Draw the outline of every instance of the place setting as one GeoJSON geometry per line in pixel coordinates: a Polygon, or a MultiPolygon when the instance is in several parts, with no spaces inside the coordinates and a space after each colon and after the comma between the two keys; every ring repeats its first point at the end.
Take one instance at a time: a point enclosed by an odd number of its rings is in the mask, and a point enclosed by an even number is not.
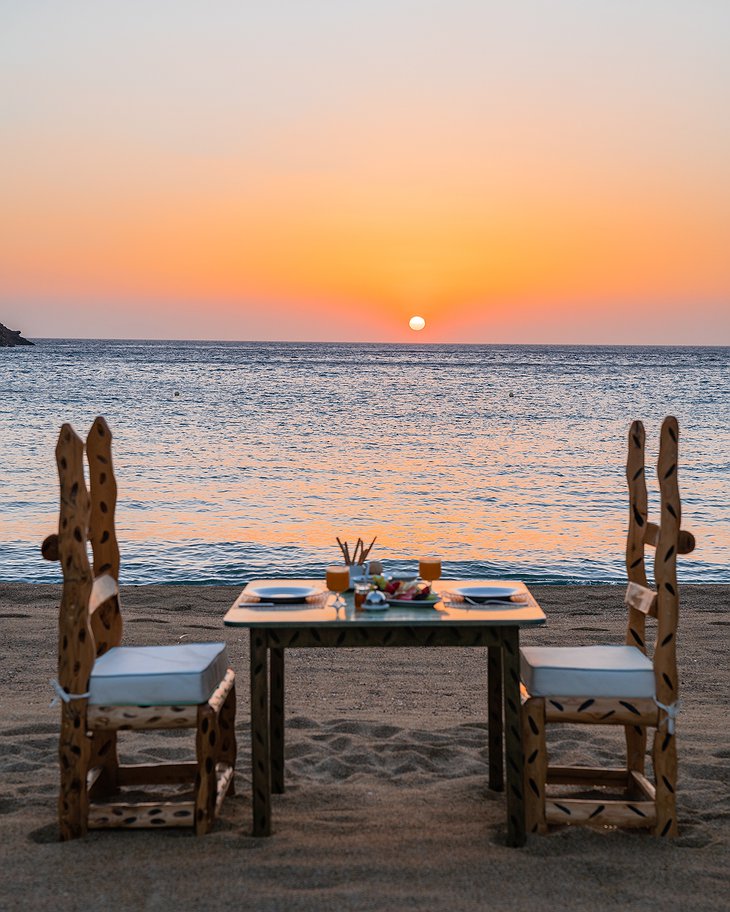
{"type": "Polygon", "coordinates": [[[279,584],[254,585],[246,588],[237,604],[241,607],[251,610],[263,610],[274,609],[288,611],[307,610],[313,607],[323,607],[328,595],[327,591],[320,585],[301,584],[295,585],[287,583],[279,584]]]}
{"type": "Polygon", "coordinates": [[[460,585],[442,590],[440,594],[445,605],[462,609],[475,608],[482,610],[512,608],[528,605],[529,599],[524,588],[514,585],[498,583],[485,582],[460,585]]]}

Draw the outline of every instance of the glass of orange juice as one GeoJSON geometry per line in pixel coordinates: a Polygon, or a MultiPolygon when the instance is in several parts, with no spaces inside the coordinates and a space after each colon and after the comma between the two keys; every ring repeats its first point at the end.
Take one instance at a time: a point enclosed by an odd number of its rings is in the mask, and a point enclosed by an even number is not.
{"type": "Polygon", "coordinates": [[[350,577],[349,566],[342,564],[335,564],[327,567],[326,574],[326,584],[329,591],[337,595],[333,604],[337,611],[346,604],[342,594],[349,588],[350,582],[350,577]]]}
{"type": "Polygon", "coordinates": [[[441,558],[435,557],[423,557],[419,559],[419,576],[424,580],[428,581],[433,591],[433,582],[441,578],[442,566],[441,558]]]}

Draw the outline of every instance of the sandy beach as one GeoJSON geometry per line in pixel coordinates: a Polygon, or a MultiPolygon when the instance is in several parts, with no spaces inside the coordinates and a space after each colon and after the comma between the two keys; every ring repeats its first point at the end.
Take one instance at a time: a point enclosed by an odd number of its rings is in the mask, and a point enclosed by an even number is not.
{"type": "MultiPolygon", "coordinates": [[[[213,833],[197,840],[189,831],[91,832],[84,840],[58,844],[56,818],[58,708],[50,708],[49,678],[55,676],[58,586],[0,583],[1,700],[0,777],[0,909],[174,910],[230,907],[261,910],[448,910],[663,909],[704,910],[724,908],[727,898],[730,738],[727,731],[730,586],[685,586],[682,590],[679,656],[682,708],[679,724],[679,839],[663,842],[640,832],[561,830],[545,838],[532,836],[522,850],[505,847],[503,797],[486,789],[486,656],[483,650],[292,650],[287,659],[287,793],[273,798],[274,836],[264,840],[251,838],[249,783],[248,639],[246,632],[222,628],[222,617],[240,588],[177,586],[125,587],[122,592],[126,644],[225,639],[239,681],[237,795],[228,799],[213,833]]],[[[625,618],[622,586],[532,586],[548,617],[548,626],[524,632],[522,643],[567,645],[623,641],[625,618]]],[[[588,765],[597,758],[619,766],[623,732],[564,727],[550,741],[556,755],[588,765]],[[586,750],[589,737],[598,754],[586,750]]],[[[189,732],[132,735],[120,742],[124,759],[137,743],[148,758],[186,757],[193,741],[189,732]]]]}

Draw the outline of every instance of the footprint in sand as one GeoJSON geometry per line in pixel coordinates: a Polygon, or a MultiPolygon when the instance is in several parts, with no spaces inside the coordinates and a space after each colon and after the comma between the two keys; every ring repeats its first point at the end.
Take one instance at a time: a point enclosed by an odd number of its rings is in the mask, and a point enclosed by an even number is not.
{"type": "Polygon", "coordinates": [[[43,735],[57,735],[59,728],[58,723],[55,721],[51,723],[40,722],[29,725],[16,727],[0,730],[0,744],[7,738],[18,737],[25,738],[30,736],[43,735]]]}
{"type": "Polygon", "coordinates": [[[291,761],[306,760],[308,761],[314,754],[319,753],[314,746],[306,742],[302,742],[294,743],[288,742],[285,749],[285,756],[287,765],[291,761]]]}
{"type": "Polygon", "coordinates": [[[328,750],[333,750],[339,752],[343,752],[351,746],[352,740],[349,738],[341,735],[339,736],[333,736],[329,734],[314,735],[312,739],[319,741],[328,741],[328,750]]]}
{"type": "Polygon", "coordinates": [[[143,623],[148,624],[168,624],[171,622],[165,619],[157,618],[144,618],[134,617],[132,618],[125,618],[124,621],[125,624],[143,623]]]}
{"type": "Polygon", "coordinates": [[[295,716],[287,720],[286,725],[287,729],[312,729],[319,728],[319,723],[313,720],[303,716],[295,716]]]}
{"type": "MultiPolygon", "coordinates": [[[[32,785],[19,787],[15,790],[18,796],[28,797],[32,800],[46,796],[52,796],[57,794],[58,790],[58,785],[54,776],[53,780],[46,783],[36,782],[32,785]]],[[[46,804],[45,800],[37,803],[46,804]]]]}

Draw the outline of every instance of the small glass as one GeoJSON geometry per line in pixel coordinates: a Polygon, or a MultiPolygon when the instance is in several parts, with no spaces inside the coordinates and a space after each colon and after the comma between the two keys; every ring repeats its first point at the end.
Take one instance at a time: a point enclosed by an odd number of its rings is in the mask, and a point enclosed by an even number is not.
{"type": "Polygon", "coordinates": [[[423,557],[419,559],[419,576],[424,580],[428,582],[433,592],[433,582],[441,578],[442,566],[441,558],[437,557],[423,557]]]}
{"type": "Polygon", "coordinates": [[[356,611],[360,611],[363,610],[363,605],[371,589],[370,583],[364,580],[359,580],[354,587],[354,602],[356,611]]]}
{"type": "Polygon", "coordinates": [[[350,587],[350,571],[348,565],[331,565],[327,567],[326,576],[326,581],[327,589],[332,593],[337,595],[333,603],[337,613],[340,608],[347,606],[342,594],[350,587]]]}

